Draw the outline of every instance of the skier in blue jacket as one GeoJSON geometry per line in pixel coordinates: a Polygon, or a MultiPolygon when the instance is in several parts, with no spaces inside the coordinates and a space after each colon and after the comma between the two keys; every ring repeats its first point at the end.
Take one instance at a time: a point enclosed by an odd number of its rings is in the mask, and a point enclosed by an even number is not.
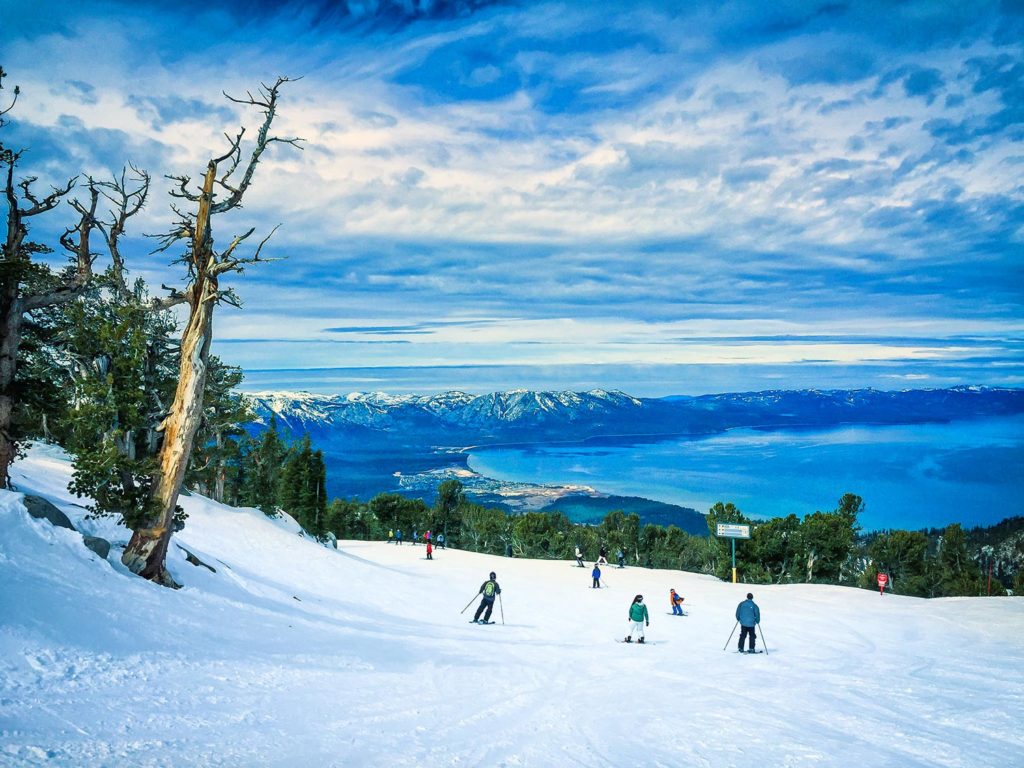
{"type": "Polygon", "coordinates": [[[593,581],[592,588],[601,588],[600,580],[601,576],[601,571],[598,564],[599,563],[595,563],[592,572],[592,579],[593,581]]]}
{"type": "Polygon", "coordinates": [[[755,653],[756,628],[760,620],[760,614],[759,607],[754,603],[752,593],[747,593],[747,599],[738,605],[736,611],[736,618],[741,626],[738,649],[742,653],[745,638],[749,635],[749,653],[755,653]]]}

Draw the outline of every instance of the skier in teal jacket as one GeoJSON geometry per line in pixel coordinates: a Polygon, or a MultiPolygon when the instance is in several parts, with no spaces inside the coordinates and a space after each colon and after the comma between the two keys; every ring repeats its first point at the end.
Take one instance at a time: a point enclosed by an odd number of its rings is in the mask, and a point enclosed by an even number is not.
{"type": "Polygon", "coordinates": [[[631,629],[629,634],[624,638],[626,643],[632,642],[632,636],[634,632],[639,634],[639,643],[645,643],[644,630],[644,625],[649,626],[649,616],[647,608],[643,603],[643,596],[638,594],[635,597],[629,609],[628,619],[631,623],[631,629]]]}

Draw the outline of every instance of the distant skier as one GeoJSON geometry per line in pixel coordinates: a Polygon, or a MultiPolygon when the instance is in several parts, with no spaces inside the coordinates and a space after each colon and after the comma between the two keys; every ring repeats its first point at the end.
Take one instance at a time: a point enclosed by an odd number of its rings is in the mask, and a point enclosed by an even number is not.
{"type": "Polygon", "coordinates": [[[601,576],[601,571],[598,564],[599,563],[595,563],[592,572],[592,579],[593,581],[592,588],[601,588],[600,580],[601,576]]]}
{"type": "Polygon", "coordinates": [[[599,550],[599,554],[598,563],[607,564],[607,547],[602,543],[599,550]]]}
{"type": "Polygon", "coordinates": [[[682,604],[685,598],[678,595],[674,589],[670,589],[670,603],[672,607],[672,613],[675,615],[685,615],[682,609],[682,604]]]}
{"type": "Polygon", "coordinates": [[[581,550],[578,544],[575,548],[575,557],[579,568],[585,567],[583,560],[583,555],[581,550]]]}
{"type": "Polygon", "coordinates": [[[888,584],[889,580],[888,574],[880,571],[877,575],[877,584],[880,591],[880,595],[884,595],[885,590],[888,584]]]}
{"type": "Polygon", "coordinates": [[[396,529],[395,536],[397,546],[402,544],[402,533],[401,529],[396,529]]]}
{"type": "Polygon", "coordinates": [[[632,643],[632,636],[635,632],[639,634],[639,643],[645,643],[644,630],[645,625],[649,627],[649,616],[647,608],[643,603],[643,596],[638,594],[634,598],[629,610],[628,619],[631,623],[630,633],[625,638],[625,642],[632,643]]]}
{"type": "Polygon", "coordinates": [[[483,612],[483,623],[489,622],[493,608],[494,598],[502,592],[496,580],[496,573],[490,572],[488,580],[481,585],[479,592],[483,597],[476,611],[473,621],[478,623],[483,612]]]}
{"type": "Polygon", "coordinates": [[[426,542],[426,560],[433,560],[432,555],[433,549],[431,541],[428,539],[426,542]]]}
{"type": "Polygon", "coordinates": [[[394,531],[393,529],[389,529],[388,534],[388,542],[389,544],[394,543],[394,531]]]}
{"type": "Polygon", "coordinates": [[[429,542],[432,538],[431,530],[427,530],[424,535],[425,541],[429,542]]]}
{"type": "Polygon", "coordinates": [[[625,554],[621,547],[617,550],[617,555],[618,568],[621,569],[625,568],[625,554]]]}
{"type": "Polygon", "coordinates": [[[437,537],[437,541],[439,549],[445,549],[445,538],[443,533],[439,533],[437,537]]]}
{"type": "Polygon", "coordinates": [[[754,603],[752,593],[747,593],[747,599],[738,605],[736,611],[736,618],[741,626],[738,648],[739,652],[743,652],[744,639],[749,635],[749,653],[755,653],[756,627],[759,623],[760,617],[759,607],[754,603]]]}
{"type": "Polygon", "coordinates": [[[418,537],[417,530],[414,528],[412,532],[411,541],[412,544],[415,545],[418,543],[418,537]]]}

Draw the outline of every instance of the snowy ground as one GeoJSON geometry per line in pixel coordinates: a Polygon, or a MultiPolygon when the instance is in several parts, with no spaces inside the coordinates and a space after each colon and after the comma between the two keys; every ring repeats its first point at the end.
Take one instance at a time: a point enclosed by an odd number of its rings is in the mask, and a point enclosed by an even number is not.
{"type": "MultiPolygon", "coordinates": [[[[0,492],[0,764],[92,766],[795,766],[1021,766],[1024,757],[1024,598],[919,600],[827,586],[753,586],[770,654],[750,656],[722,650],[747,587],[681,572],[606,568],[607,589],[589,589],[589,572],[565,562],[514,560],[448,550],[427,561],[423,547],[344,541],[336,552],[297,536],[294,524],[194,497],[182,499],[191,517],[177,541],[217,568],[216,574],[188,564],[172,543],[171,571],[186,588],[167,591],[125,573],[114,550],[108,564],[83,547],[80,535],[28,517],[17,494],[0,492]],[[476,626],[459,612],[493,568],[503,589],[504,625],[476,626]],[[648,647],[620,644],[632,596],[643,592],[652,611],[648,647]],[[671,586],[687,597],[688,617],[668,616],[667,595],[671,586]]],[[[50,498],[83,530],[124,543],[128,532],[88,520],[65,490],[70,466],[54,452],[37,449],[15,467],[18,489],[50,498]]]]}

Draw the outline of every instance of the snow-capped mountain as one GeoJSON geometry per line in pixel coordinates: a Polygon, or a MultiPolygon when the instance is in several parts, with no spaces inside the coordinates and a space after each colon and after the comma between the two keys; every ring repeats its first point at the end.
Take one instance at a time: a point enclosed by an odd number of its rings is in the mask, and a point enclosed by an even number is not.
{"type": "MultiPolygon", "coordinates": [[[[356,393],[335,396],[284,392],[250,395],[257,421],[250,428],[258,432],[275,416],[282,432],[291,439],[307,433],[326,457],[331,495],[369,498],[378,493],[402,490],[428,498],[452,468],[465,471],[470,449],[503,444],[534,444],[600,441],[611,445],[719,433],[732,428],[826,428],[846,424],[918,424],[1024,413],[1024,390],[965,388],[887,392],[872,390],[774,391],[644,399],[613,391],[549,392],[518,390],[480,395],[454,391],[429,396],[356,393]]],[[[495,479],[483,478],[480,489],[467,480],[466,487],[483,504],[506,500],[507,494],[493,494],[495,479]]]]}
{"type": "Polygon", "coordinates": [[[741,426],[783,427],[801,425],[818,426],[845,423],[919,423],[1024,413],[1024,390],[959,387],[939,390],[911,390],[888,392],[873,390],[823,390],[773,391],[659,398],[637,398],[618,391],[548,392],[517,390],[480,395],[454,391],[433,395],[392,395],[378,392],[341,395],[318,395],[301,392],[255,393],[249,396],[259,422],[265,424],[273,413],[283,427],[294,433],[308,432],[321,437],[345,432],[397,434],[407,441],[424,439],[431,444],[454,444],[492,440],[571,440],[606,435],[635,435],[708,433],[741,426]]]}
{"type": "Polygon", "coordinates": [[[476,396],[457,391],[428,396],[414,395],[393,395],[377,392],[330,396],[288,392],[250,394],[249,398],[260,422],[265,423],[273,413],[280,423],[293,432],[305,431],[322,433],[331,429],[364,428],[384,431],[429,429],[439,438],[444,434],[487,433],[504,430],[576,424],[597,425],[614,422],[630,413],[639,413],[644,407],[644,401],[619,392],[596,390],[588,392],[535,392],[524,389],[476,396]]]}

